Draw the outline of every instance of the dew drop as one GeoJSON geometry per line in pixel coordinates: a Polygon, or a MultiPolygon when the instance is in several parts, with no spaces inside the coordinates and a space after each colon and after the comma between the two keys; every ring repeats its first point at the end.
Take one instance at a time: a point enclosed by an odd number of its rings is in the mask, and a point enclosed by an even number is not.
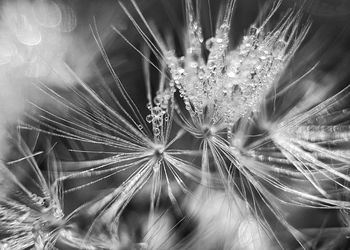
{"type": "Polygon", "coordinates": [[[158,96],[157,95],[154,99],[155,106],[156,104],[157,106],[161,104],[161,98],[158,96]]]}
{"type": "Polygon", "coordinates": [[[154,127],[153,132],[155,136],[159,136],[160,134],[160,129],[159,128],[155,128],[154,127]]]}
{"type": "Polygon", "coordinates": [[[205,45],[206,49],[210,51],[213,47],[215,43],[215,38],[213,37],[211,38],[209,38],[205,43],[205,45]]]}
{"type": "Polygon", "coordinates": [[[160,107],[154,107],[152,111],[152,113],[156,116],[157,116],[161,114],[162,110],[160,107]]]}
{"type": "Polygon", "coordinates": [[[161,117],[160,116],[156,116],[155,118],[154,116],[153,123],[156,127],[158,127],[162,126],[163,121],[161,117]]]}
{"type": "Polygon", "coordinates": [[[146,121],[149,123],[151,123],[153,119],[153,116],[150,114],[146,116],[146,121]]]}

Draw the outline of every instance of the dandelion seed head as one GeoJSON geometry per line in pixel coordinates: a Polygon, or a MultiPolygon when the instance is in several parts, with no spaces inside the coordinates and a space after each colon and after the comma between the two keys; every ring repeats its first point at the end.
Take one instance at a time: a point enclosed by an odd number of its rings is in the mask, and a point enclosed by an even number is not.
{"type": "Polygon", "coordinates": [[[226,19],[217,29],[215,35],[204,42],[199,31],[198,22],[191,17],[187,28],[189,33],[185,55],[178,58],[173,50],[168,50],[164,55],[172,77],[171,88],[176,88],[183,99],[186,110],[198,116],[203,114],[207,108],[213,110],[213,121],[217,122],[223,120],[229,127],[234,125],[241,118],[257,112],[267,93],[278,80],[288,63],[290,58],[294,54],[305,34],[305,30],[297,34],[295,26],[298,26],[298,20],[287,16],[280,26],[270,32],[263,26],[259,27],[254,25],[250,28],[248,34],[244,36],[240,45],[233,50],[229,50],[229,37],[230,27],[226,19]],[[209,53],[207,60],[202,55],[202,48],[203,44],[209,53]]]}
{"type": "Polygon", "coordinates": [[[43,246],[53,238],[52,231],[56,230],[59,226],[63,224],[63,211],[57,204],[51,203],[53,201],[47,201],[52,204],[45,204],[45,198],[32,194],[29,198],[30,202],[22,203],[18,200],[5,199],[1,199],[0,204],[0,219],[1,231],[5,233],[0,237],[0,241],[12,249],[23,249],[34,245],[37,247],[43,246]]]}
{"type": "Polygon", "coordinates": [[[2,176],[8,180],[7,190],[2,189],[0,200],[0,242],[5,249],[25,249],[29,247],[33,247],[37,249],[43,249],[50,248],[49,245],[54,244],[57,238],[57,233],[65,222],[62,204],[61,187],[58,179],[58,167],[50,156],[48,168],[53,171],[49,177],[45,178],[39,169],[35,156],[41,154],[41,152],[32,154],[28,146],[19,139],[16,144],[18,150],[25,157],[7,163],[7,165],[1,164],[0,167],[2,176]],[[22,171],[30,178],[26,181],[21,171],[22,171]]]}

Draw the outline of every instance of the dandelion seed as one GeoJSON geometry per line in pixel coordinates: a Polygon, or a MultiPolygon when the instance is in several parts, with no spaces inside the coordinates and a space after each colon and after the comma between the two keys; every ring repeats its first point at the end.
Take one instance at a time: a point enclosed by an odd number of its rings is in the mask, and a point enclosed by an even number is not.
{"type": "MultiPolygon", "coordinates": [[[[265,32],[265,25],[274,13],[275,8],[261,26],[253,26],[238,47],[232,51],[228,51],[228,37],[231,9],[227,6],[222,24],[218,25],[215,36],[205,41],[205,46],[209,53],[207,61],[202,56],[202,38],[198,20],[193,19],[195,15],[190,1],[186,1],[186,5],[188,25],[187,47],[183,57],[177,58],[173,50],[167,50],[165,43],[158,46],[163,49],[166,63],[169,68],[173,82],[169,85],[178,90],[191,119],[180,113],[184,128],[195,136],[203,139],[203,145],[202,172],[209,172],[209,165],[208,150],[213,158],[213,162],[222,178],[227,179],[230,174],[226,159],[246,178],[251,186],[267,199],[263,201],[291,232],[296,238],[301,240],[300,234],[293,229],[283,217],[275,196],[265,186],[264,181],[268,182],[278,189],[298,196],[296,203],[312,206],[348,208],[348,203],[331,196],[327,186],[320,175],[342,188],[348,189],[336,179],[340,178],[347,182],[349,178],[343,172],[348,161],[346,154],[327,149],[319,144],[329,145],[330,140],[346,141],[348,128],[340,126],[324,126],[312,135],[302,124],[313,119],[313,114],[319,117],[317,113],[330,113],[339,111],[326,107],[333,102],[338,102],[338,95],[299,116],[291,113],[287,120],[279,121],[286,134],[279,134],[274,131],[281,131],[272,126],[266,128],[270,133],[262,139],[253,144],[251,148],[244,145],[246,142],[245,135],[248,131],[254,114],[259,113],[268,93],[277,82],[306,35],[309,25],[299,30],[300,13],[290,13],[270,32],[265,32]],[[320,193],[322,197],[303,191],[294,190],[285,184],[264,172],[269,166],[262,166],[267,163],[292,165],[295,169],[284,174],[295,171],[299,172],[300,178],[309,183],[320,193]],[[274,157],[262,152],[259,156],[265,159],[265,163],[261,164],[255,154],[258,150],[263,150],[269,141],[272,141],[280,152],[273,152],[280,156],[274,157]],[[224,128],[228,129],[227,141],[220,133],[224,128]],[[249,159],[241,154],[250,149],[250,156],[256,159],[249,159]],[[329,161],[341,161],[336,164],[329,164],[329,161]],[[305,137],[299,141],[295,136],[305,137]],[[292,131],[293,135],[286,135],[292,131]],[[299,131],[304,131],[302,136],[299,131]]],[[[226,189],[232,191],[228,184],[226,189]]]]}
{"type": "Polygon", "coordinates": [[[57,169],[55,165],[51,165],[54,167],[51,178],[45,179],[38,166],[34,158],[28,151],[28,147],[20,142],[19,150],[27,156],[22,159],[7,163],[9,166],[1,165],[1,175],[10,181],[10,187],[11,192],[1,193],[0,204],[0,224],[1,232],[0,243],[1,249],[26,249],[30,247],[37,249],[52,249],[54,244],[57,240],[59,228],[64,224],[61,194],[62,188],[57,180],[57,169]],[[33,183],[28,183],[28,187],[19,179],[16,176],[10,169],[16,168],[16,164],[26,168],[27,174],[33,174],[33,183]]]}
{"type": "Polygon", "coordinates": [[[180,130],[172,137],[171,132],[174,109],[174,94],[167,90],[159,91],[156,97],[152,99],[150,93],[148,106],[150,113],[145,120],[151,124],[151,130],[149,130],[144,118],[140,116],[139,112],[121,84],[117,76],[111,68],[107,57],[99,40],[98,34],[95,34],[96,39],[120,91],[124,97],[127,104],[125,108],[121,106],[116,97],[112,95],[113,104],[120,108],[120,113],[113,109],[79,78],[71,71],[72,75],[76,78],[85,93],[72,88],[73,92],[77,93],[78,100],[89,105],[92,111],[91,113],[63,98],[52,90],[44,86],[39,86],[44,93],[54,100],[59,102],[79,117],[72,117],[68,120],[57,116],[40,107],[36,106],[43,113],[42,118],[44,122],[38,122],[48,129],[52,129],[51,134],[86,143],[99,144],[110,148],[112,156],[103,159],[76,163],[63,162],[63,169],[65,173],[61,180],[71,179],[94,176],[100,176],[97,180],[71,189],[66,192],[75,191],[98,182],[129,169],[133,172],[122,184],[107,195],[79,208],[74,212],[76,217],[83,214],[93,219],[84,241],[87,246],[98,244],[106,237],[113,241],[118,241],[116,237],[118,221],[124,209],[133,197],[150,181],[152,183],[150,215],[151,218],[156,210],[163,183],[168,187],[166,191],[172,203],[177,204],[172,188],[175,182],[184,192],[188,192],[188,188],[182,179],[186,177],[194,180],[199,179],[199,172],[188,162],[178,156],[194,153],[190,151],[172,150],[172,145],[184,135],[184,130],[180,130]],[[107,228],[107,235],[99,235],[103,228],[107,228]],[[62,129],[53,127],[50,123],[59,126],[66,123],[62,129]],[[125,109],[131,109],[131,114],[125,109]],[[71,164],[76,168],[70,168],[71,164]],[[92,99],[95,103],[88,101],[92,99]]]}

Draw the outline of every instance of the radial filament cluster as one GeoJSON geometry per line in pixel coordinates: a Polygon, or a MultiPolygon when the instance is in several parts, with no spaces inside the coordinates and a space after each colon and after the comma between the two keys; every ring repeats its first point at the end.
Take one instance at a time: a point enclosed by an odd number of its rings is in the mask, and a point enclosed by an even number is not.
{"type": "Polygon", "coordinates": [[[188,34],[186,44],[188,45],[183,56],[177,57],[173,49],[165,52],[166,62],[171,74],[172,80],[169,86],[178,90],[188,111],[195,116],[201,116],[206,109],[210,109],[213,115],[212,119],[214,123],[222,121],[229,126],[233,126],[240,118],[245,117],[257,112],[267,93],[272,88],[283,72],[291,57],[297,50],[307,31],[308,27],[300,28],[298,16],[289,15],[271,31],[267,31],[266,22],[260,25],[254,24],[249,30],[248,34],[244,36],[240,45],[233,49],[229,49],[230,21],[228,16],[217,29],[215,35],[204,42],[198,22],[193,17],[194,13],[189,13],[188,34]],[[203,56],[205,49],[209,54],[207,58],[203,56]]]}

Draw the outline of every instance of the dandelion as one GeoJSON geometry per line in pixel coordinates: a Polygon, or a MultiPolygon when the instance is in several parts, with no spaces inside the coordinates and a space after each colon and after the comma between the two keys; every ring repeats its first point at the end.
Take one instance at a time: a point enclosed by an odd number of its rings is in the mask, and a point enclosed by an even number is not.
{"type": "Polygon", "coordinates": [[[1,165],[1,175],[4,179],[0,202],[0,224],[1,232],[0,245],[1,249],[27,249],[32,247],[36,249],[53,249],[58,236],[59,229],[63,225],[64,221],[62,193],[62,186],[58,181],[59,168],[54,160],[51,159],[49,178],[45,178],[34,158],[43,152],[31,153],[28,146],[22,142],[18,142],[18,149],[24,157],[1,165]],[[31,176],[28,179],[24,178],[22,174],[31,176]]]}
{"type": "MultiPolygon", "coordinates": [[[[303,233],[291,225],[283,206],[342,210],[346,214],[350,204],[343,195],[349,192],[347,185],[349,156],[346,148],[349,138],[349,128],[345,121],[348,117],[348,109],[344,108],[348,92],[347,88],[336,95],[326,97],[327,89],[318,92],[312,85],[304,87],[314,92],[313,99],[306,94],[286,110],[279,110],[277,103],[294,89],[297,83],[304,82],[316,66],[306,70],[305,74],[294,82],[281,86],[281,80],[311,27],[310,21],[304,22],[302,10],[290,10],[276,23],[272,22],[282,2],[277,0],[251,27],[238,46],[231,48],[230,31],[235,1],[229,0],[217,22],[217,27],[212,37],[204,40],[197,2],[185,0],[186,26],[182,51],[177,51],[170,36],[163,39],[158,28],[148,23],[134,0],[130,0],[131,4],[138,14],[146,30],[142,30],[124,3],[120,5],[143,39],[148,48],[140,51],[114,26],[113,30],[143,56],[148,115],[144,117],[122,84],[109,59],[102,42],[96,24],[92,25],[91,30],[117,90],[118,96],[107,83],[92,87],[85,82],[67,65],[66,70],[78,85],[68,85],[72,98],[66,98],[59,92],[40,82],[34,83],[42,92],[69,112],[68,116],[58,115],[36,104],[31,103],[41,113],[37,116],[27,115],[35,124],[26,124],[21,127],[58,137],[69,142],[72,147],[69,152],[79,155],[88,155],[88,159],[62,162],[61,182],[85,178],[85,183],[65,189],[66,193],[78,191],[119,175],[125,176],[122,183],[74,210],[71,214],[60,234],[61,240],[68,245],[90,249],[109,249],[130,247],[131,236],[121,237],[121,218],[128,205],[137,195],[148,188],[149,202],[148,234],[137,243],[146,248],[160,248],[169,245],[152,241],[159,233],[153,226],[157,224],[169,230],[165,237],[170,237],[172,230],[169,221],[159,219],[161,200],[164,195],[181,215],[185,203],[178,198],[184,196],[194,200],[194,192],[200,193],[199,199],[204,201],[215,195],[214,190],[219,189],[224,198],[212,202],[225,201],[232,219],[240,214],[245,217],[236,224],[231,224],[230,232],[234,232],[240,237],[237,244],[226,243],[223,247],[255,249],[257,239],[248,235],[264,229],[272,235],[277,244],[283,247],[279,234],[272,226],[271,216],[289,231],[302,247],[308,247],[308,241],[303,233]],[[150,66],[160,72],[160,80],[156,92],[152,88],[150,66]],[[186,136],[190,136],[196,148],[178,146],[178,142],[186,136]],[[78,219],[90,221],[87,226],[79,225],[78,219]],[[152,61],[152,55],[157,59],[157,64],[152,61]],[[183,191],[180,196],[176,189],[183,191]],[[241,211],[234,214],[231,210],[241,211]]],[[[204,202],[197,202],[195,212],[200,215],[205,208],[214,209],[204,202]]],[[[178,244],[178,248],[199,249],[198,245],[189,239],[188,244],[178,244]]],[[[210,220],[201,215],[199,220],[201,229],[210,220]]],[[[201,237],[208,232],[203,230],[194,237],[201,237]]],[[[205,214],[212,218],[217,216],[205,214]]]]}
{"type": "MultiPolygon", "coordinates": [[[[73,163],[63,162],[63,168],[65,175],[61,180],[83,177],[100,176],[97,180],[65,191],[72,192],[111,177],[117,173],[133,169],[134,171],[121,185],[109,194],[77,209],[75,213],[86,213],[94,219],[86,237],[86,244],[92,244],[90,234],[99,233],[103,231],[102,227],[107,227],[109,234],[115,235],[117,231],[118,220],[123,210],[136,193],[151,179],[152,184],[150,216],[152,216],[159,201],[162,190],[163,182],[167,183],[165,191],[174,205],[178,206],[172,187],[174,182],[186,193],[189,189],[181,178],[199,179],[199,172],[194,168],[192,163],[178,156],[197,154],[192,150],[181,150],[171,149],[172,145],[183,136],[185,131],[181,128],[173,137],[171,133],[174,111],[174,93],[160,89],[157,96],[153,99],[148,88],[148,106],[150,113],[145,119],[141,117],[133,102],[126,92],[116,75],[109,65],[111,71],[132,115],[122,106],[115,96],[111,96],[115,105],[122,110],[118,113],[72,72],[86,93],[73,89],[77,94],[79,101],[88,103],[91,113],[85,111],[60,96],[45,86],[40,86],[41,90],[49,94],[54,100],[59,102],[70,111],[76,113],[79,117],[69,120],[57,116],[39,107],[35,107],[43,112],[42,118],[45,122],[38,121],[45,127],[53,130],[52,135],[58,135],[72,140],[104,145],[112,150],[111,152],[85,151],[93,154],[106,153],[112,156],[103,159],[73,163]],[[71,132],[53,127],[49,122],[58,125],[64,124],[65,129],[74,129],[71,132]],[[150,131],[146,122],[150,123],[152,127],[150,131]],[[91,102],[90,98],[94,99],[95,103],[91,102]]],[[[106,56],[101,45],[102,56],[106,56]]],[[[96,33],[97,43],[99,38],[96,33]]]]}
{"type": "MultiPolygon", "coordinates": [[[[183,113],[179,114],[186,130],[198,137],[203,138],[203,152],[210,150],[222,177],[226,176],[225,163],[220,152],[230,144],[235,151],[239,151],[242,146],[237,144],[241,128],[234,132],[238,136],[231,138],[236,126],[244,126],[249,118],[259,111],[259,107],[263,104],[264,98],[273,85],[277,81],[306,34],[308,27],[297,33],[299,14],[291,13],[285,17],[275,29],[269,32],[265,31],[265,26],[278,7],[281,2],[278,2],[261,25],[251,27],[249,34],[243,37],[242,43],[234,50],[228,52],[230,24],[234,5],[234,1],[228,1],[222,22],[218,24],[215,36],[204,42],[201,34],[200,21],[194,18],[195,14],[190,1],[186,1],[187,24],[188,33],[186,42],[188,46],[183,57],[176,58],[174,51],[165,49],[165,45],[159,46],[165,50],[165,60],[173,79],[169,84],[173,91],[178,90],[191,119],[186,118],[183,113]],[[209,53],[207,60],[202,57],[202,46],[203,42],[209,53]],[[223,138],[221,134],[224,129],[228,131],[227,139],[223,138]]],[[[207,172],[205,164],[209,159],[202,160],[202,169],[207,172]]]]}

